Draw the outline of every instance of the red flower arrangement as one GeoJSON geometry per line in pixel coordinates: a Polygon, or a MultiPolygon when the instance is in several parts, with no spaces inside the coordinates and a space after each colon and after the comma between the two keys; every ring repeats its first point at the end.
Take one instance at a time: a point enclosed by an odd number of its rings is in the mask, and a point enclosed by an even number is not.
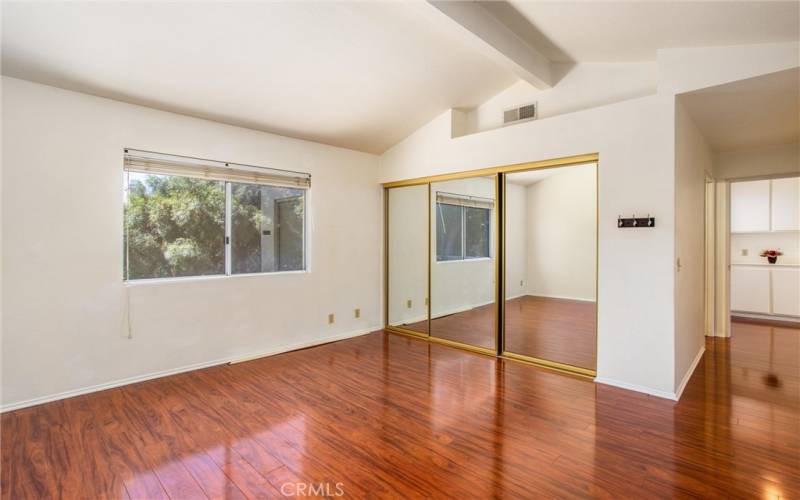
{"type": "Polygon", "coordinates": [[[767,257],[769,263],[773,264],[777,262],[777,257],[783,255],[783,254],[780,250],[769,249],[763,250],[760,254],[761,257],[767,257]]]}

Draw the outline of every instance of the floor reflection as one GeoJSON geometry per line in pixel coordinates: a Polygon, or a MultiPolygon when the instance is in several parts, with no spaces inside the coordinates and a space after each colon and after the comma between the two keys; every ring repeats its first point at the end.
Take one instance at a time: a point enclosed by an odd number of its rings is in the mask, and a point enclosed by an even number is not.
{"type": "Polygon", "coordinates": [[[793,496],[800,492],[800,330],[734,323],[732,339],[708,339],[707,352],[678,403],[594,383],[587,380],[392,334],[379,333],[236,365],[211,368],[2,414],[2,498],[30,498],[63,496],[101,498],[240,498],[298,496],[300,483],[304,494],[339,491],[354,497],[558,497],[639,497],[694,496],[727,497],[793,496]]]}

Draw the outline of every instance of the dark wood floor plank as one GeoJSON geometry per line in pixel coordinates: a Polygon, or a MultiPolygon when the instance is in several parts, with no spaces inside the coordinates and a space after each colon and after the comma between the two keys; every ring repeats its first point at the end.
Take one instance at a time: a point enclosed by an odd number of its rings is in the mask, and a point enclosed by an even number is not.
{"type": "Polygon", "coordinates": [[[69,461],[63,483],[69,485],[69,490],[64,492],[64,498],[126,498],[130,495],[122,478],[106,465],[110,460],[107,446],[103,437],[103,432],[97,421],[85,395],[64,400],[59,418],[64,420],[66,424],[59,432],[64,440],[65,455],[69,461]]]}
{"type": "MultiPolygon", "coordinates": [[[[529,295],[508,299],[505,305],[505,351],[593,370],[596,366],[596,303],[592,301],[562,299],[529,295]]],[[[433,318],[430,323],[431,336],[491,349],[496,349],[495,303],[433,318]]],[[[427,320],[401,326],[422,333],[427,332],[427,320]]]]}
{"type": "Polygon", "coordinates": [[[128,426],[127,414],[122,396],[122,389],[113,389],[99,393],[87,394],[84,398],[98,425],[101,432],[105,453],[108,459],[107,466],[113,473],[121,477],[128,494],[133,500],[144,499],[151,499],[155,500],[168,498],[165,490],[152,470],[156,463],[146,454],[141,441],[128,426]]]}
{"type": "Polygon", "coordinates": [[[312,487],[329,494],[340,486],[349,497],[418,498],[486,497],[502,498],[626,498],[659,497],[791,498],[800,496],[800,329],[734,322],[732,339],[707,339],[707,349],[679,404],[518,363],[461,351],[402,336],[380,333],[245,363],[201,370],[3,414],[2,419],[2,454],[0,484],[3,499],[32,498],[274,498],[286,495],[300,497],[312,487]]]}

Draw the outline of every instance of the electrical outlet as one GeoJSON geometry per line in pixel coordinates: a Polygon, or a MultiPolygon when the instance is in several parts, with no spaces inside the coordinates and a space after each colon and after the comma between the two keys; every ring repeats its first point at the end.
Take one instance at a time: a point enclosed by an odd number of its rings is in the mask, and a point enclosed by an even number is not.
{"type": "Polygon", "coordinates": [[[354,317],[356,318],[360,318],[360,308],[356,308],[354,311],[354,317]]]}
{"type": "Polygon", "coordinates": [[[407,301],[407,308],[412,308],[412,301],[413,300],[409,299],[407,301]]]}
{"type": "Polygon", "coordinates": [[[335,315],[332,313],[331,312],[328,316],[328,322],[329,324],[333,324],[335,321],[335,315]]]}
{"type": "Polygon", "coordinates": [[[523,285],[523,280],[520,280],[519,285],[521,288],[523,285]]]}

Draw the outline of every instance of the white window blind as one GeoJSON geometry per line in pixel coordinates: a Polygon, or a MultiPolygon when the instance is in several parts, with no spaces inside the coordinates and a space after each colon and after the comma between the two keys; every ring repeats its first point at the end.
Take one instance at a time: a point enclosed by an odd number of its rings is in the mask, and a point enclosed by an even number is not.
{"type": "Polygon", "coordinates": [[[494,200],[489,198],[441,192],[436,192],[436,199],[437,203],[477,208],[492,209],[494,208],[494,200]]]}
{"type": "Polygon", "coordinates": [[[192,177],[220,181],[266,185],[306,189],[310,188],[311,175],[306,173],[262,167],[157,153],[130,149],[126,149],[124,157],[124,170],[130,172],[137,172],[150,174],[192,177]]]}

